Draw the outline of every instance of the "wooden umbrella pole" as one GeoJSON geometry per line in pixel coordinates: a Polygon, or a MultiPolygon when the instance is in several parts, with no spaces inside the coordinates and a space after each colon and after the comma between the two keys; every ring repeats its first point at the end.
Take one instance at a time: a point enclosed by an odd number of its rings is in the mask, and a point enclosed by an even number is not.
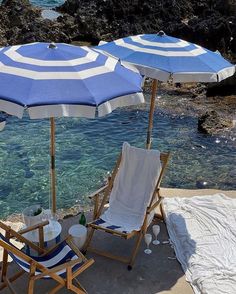
{"type": "Polygon", "coordinates": [[[50,148],[51,162],[51,188],[52,206],[51,208],[53,213],[57,212],[56,211],[56,182],[55,165],[55,121],[53,117],[50,118],[51,126],[51,138],[50,142],[51,142],[50,148]]]}
{"type": "Polygon", "coordinates": [[[153,120],[155,105],[155,101],[157,90],[157,80],[155,79],[153,79],[152,88],[151,102],[150,104],[149,119],[147,135],[146,145],[146,149],[150,149],[151,147],[151,136],[153,124],[153,120]]]}

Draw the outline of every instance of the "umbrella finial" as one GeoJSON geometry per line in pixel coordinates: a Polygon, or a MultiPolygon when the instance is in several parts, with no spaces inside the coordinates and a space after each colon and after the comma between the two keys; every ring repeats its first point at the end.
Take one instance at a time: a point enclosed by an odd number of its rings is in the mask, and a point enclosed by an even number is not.
{"type": "Polygon", "coordinates": [[[156,34],[159,36],[164,36],[165,34],[165,32],[161,30],[162,31],[160,31],[156,34]]]}
{"type": "Polygon", "coordinates": [[[53,42],[49,44],[48,48],[52,49],[56,49],[57,47],[55,43],[53,42]]]}

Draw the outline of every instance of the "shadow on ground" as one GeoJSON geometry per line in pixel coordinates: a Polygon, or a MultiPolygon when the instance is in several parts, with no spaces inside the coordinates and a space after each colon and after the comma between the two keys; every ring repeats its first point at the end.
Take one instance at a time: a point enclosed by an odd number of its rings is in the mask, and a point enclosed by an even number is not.
{"type": "MultiPolygon", "coordinates": [[[[187,294],[193,293],[189,284],[185,281],[185,277],[180,265],[175,258],[174,249],[168,244],[163,244],[156,246],[151,244],[152,254],[147,256],[144,252],[145,244],[143,240],[132,271],[128,271],[126,265],[100,256],[88,253],[87,256],[95,259],[95,263],[87,270],[79,276],[79,280],[88,292],[90,294],[154,294],[158,293],[187,294]]],[[[109,250],[115,254],[120,254],[128,256],[131,250],[135,240],[122,240],[121,238],[112,236],[108,234],[96,232],[92,244],[99,249],[109,250]]],[[[36,282],[35,293],[42,294],[47,293],[55,284],[55,282],[42,280],[36,282]]],[[[15,288],[19,294],[27,293],[27,275],[25,275],[14,283],[15,288]]],[[[77,216],[63,221],[63,235],[65,236],[67,231],[70,226],[78,221],[77,216]]],[[[159,221],[161,228],[161,232],[158,237],[160,241],[164,241],[168,240],[168,236],[165,224],[159,221]]],[[[10,262],[9,273],[16,272],[17,266],[10,262]]],[[[3,289],[0,294],[9,294],[9,290],[3,289]]],[[[71,293],[64,289],[58,293],[71,293]]]]}

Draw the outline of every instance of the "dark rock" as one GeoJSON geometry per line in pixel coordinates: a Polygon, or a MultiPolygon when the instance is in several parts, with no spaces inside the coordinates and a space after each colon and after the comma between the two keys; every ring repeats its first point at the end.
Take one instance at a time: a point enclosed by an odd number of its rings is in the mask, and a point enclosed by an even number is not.
{"type": "MultiPolygon", "coordinates": [[[[119,1],[111,0],[68,0],[58,9],[63,15],[54,20],[43,19],[41,15],[42,11],[40,8],[32,6],[28,0],[3,0],[0,6],[0,46],[13,45],[38,41],[47,42],[69,42],[85,41],[95,45],[102,39],[108,41],[131,35],[146,33],[156,33],[163,28],[167,34],[181,38],[201,45],[212,50],[218,50],[231,61],[236,61],[236,4],[231,0],[164,0],[123,0],[119,1]]],[[[236,94],[235,77],[232,83],[229,78],[224,82],[210,88],[208,95],[213,95],[225,92],[225,95],[232,94],[236,94]]]]}
{"type": "MultiPolygon", "coordinates": [[[[93,44],[97,44],[99,40],[104,40],[109,41],[126,36],[147,33],[155,33],[162,29],[169,35],[175,36],[200,45],[214,51],[219,50],[222,54],[233,62],[236,58],[236,4],[233,6],[230,0],[192,0],[194,1],[182,0],[177,1],[173,0],[157,0],[153,1],[149,0],[124,0],[120,1],[110,0],[94,0],[90,1],[84,0],[67,0],[58,10],[63,13],[70,14],[74,21],[70,20],[73,24],[75,31],[73,40],[82,40],[89,41],[93,44]]],[[[225,94],[236,94],[235,86],[228,86],[228,79],[223,86],[225,94]]],[[[70,26],[65,24],[66,31],[70,26]]],[[[62,21],[67,22],[62,16],[62,21]]]]}
{"type": "Polygon", "coordinates": [[[206,189],[208,185],[208,182],[207,182],[203,180],[197,180],[196,183],[196,188],[201,189],[206,189]]]}
{"type": "Polygon", "coordinates": [[[64,216],[63,219],[68,219],[74,216],[73,214],[68,214],[64,216]]]}
{"type": "Polygon", "coordinates": [[[228,177],[236,178],[236,169],[232,169],[234,170],[230,170],[228,174],[230,176],[228,177]]]}
{"type": "Polygon", "coordinates": [[[233,93],[236,94],[236,75],[233,76],[219,83],[210,83],[208,86],[206,94],[208,96],[227,96],[233,94],[233,93]]]}
{"type": "Polygon", "coordinates": [[[181,0],[177,1],[173,0],[165,0],[167,1],[157,0],[153,1],[149,0],[131,0],[125,1],[105,0],[94,0],[90,1],[84,0],[67,0],[58,10],[61,12],[69,14],[75,18],[78,25],[83,27],[83,31],[90,35],[94,39],[106,39],[108,41],[121,37],[144,33],[153,33],[157,32],[161,29],[165,29],[166,33],[186,39],[214,50],[218,49],[224,53],[228,50],[234,49],[231,38],[236,30],[235,28],[236,18],[229,0],[219,0],[213,1],[205,0],[195,1],[181,0]]]}
{"type": "Polygon", "coordinates": [[[34,172],[32,171],[27,169],[26,171],[25,169],[25,178],[32,178],[34,176],[34,172]]]}
{"type": "Polygon", "coordinates": [[[33,42],[37,41],[48,42],[71,42],[71,37],[69,33],[65,33],[67,29],[64,29],[65,24],[60,22],[43,19],[41,15],[42,10],[40,8],[32,6],[28,0],[4,0],[0,6],[0,46],[12,45],[33,42]]]}
{"type": "Polygon", "coordinates": [[[209,134],[215,134],[219,131],[226,128],[233,128],[234,126],[232,120],[230,120],[226,118],[221,117],[217,112],[213,110],[214,111],[207,112],[198,118],[198,131],[202,133],[209,134]]]}

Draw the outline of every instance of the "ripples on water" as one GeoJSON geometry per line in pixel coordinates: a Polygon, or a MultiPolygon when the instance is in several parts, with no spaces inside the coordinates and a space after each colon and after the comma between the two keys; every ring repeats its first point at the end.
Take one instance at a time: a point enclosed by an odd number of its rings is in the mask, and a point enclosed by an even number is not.
{"type": "Polygon", "coordinates": [[[30,1],[33,5],[37,5],[37,6],[50,8],[55,7],[61,5],[66,1],[64,0],[30,0],[30,1]]]}
{"type": "MultiPolygon", "coordinates": [[[[30,0],[30,2],[34,5],[46,8],[53,8],[57,6],[61,5],[66,1],[64,0],[30,0]]],[[[2,0],[0,0],[0,5],[2,2],[2,0]]]]}
{"type": "MultiPolygon", "coordinates": [[[[70,207],[78,201],[84,204],[87,200],[87,195],[101,186],[104,179],[113,166],[123,142],[127,141],[138,147],[143,147],[145,143],[148,118],[148,105],[138,111],[136,107],[118,109],[106,117],[95,119],[88,119],[66,118],[56,120],[56,159],[57,181],[57,195],[58,207],[70,207]]],[[[162,186],[182,188],[196,188],[199,182],[206,181],[209,188],[230,189],[236,189],[236,169],[235,165],[236,151],[236,142],[233,138],[228,139],[203,135],[197,132],[197,120],[189,117],[175,118],[168,117],[156,110],[153,137],[153,147],[165,151],[171,151],[171,160],[162,186]]],[[[14,212],[20,212],[31,203],[41,203],[47,208],[50,191],[49,178],[49,120],[35,120],[10,118],[4,131],[0,132],[0,163],[2,168],[0,172],[0,218],[14,212]]]]}
{"type": "MultiPolygon", "coordinates": [[[[91,120],[71,118],[57,119],[56,148],[57,192],[58,207],[71,207],[77,201],[84,203],[88,201],[86,195],[100,187],[109,170],[111,170],[124,140],[138,147],[143,147],[145,143],[148,117],[148,105],[146,109],[134,107],[115,111],[111,114],[103,118],[91,120]]],[[[236,189],[236,138],[213,137],[197,133],[197,119],[189,117],[170,117],[161,113],[156,109],[153,136],[153,147],[165,151],[171,151],[171,160],[163,182],[163,186],[175,188],[197,188],[203,181],[207,182],[207,188],[236,189]]],[[[50,193],[49,174],[49,120],[43,120],[32,121],[26,118],[21,121],[11,117],[4,131],[0,133],[0,163],[2,168],[0,172],[0,218],[15,212],[20,212],[31,203],[40,203],[47,207],[50,193]]],[[[51,8],[63,4],[64,0],[31,0],[32,4],[44,7],[51,8]]]]}

